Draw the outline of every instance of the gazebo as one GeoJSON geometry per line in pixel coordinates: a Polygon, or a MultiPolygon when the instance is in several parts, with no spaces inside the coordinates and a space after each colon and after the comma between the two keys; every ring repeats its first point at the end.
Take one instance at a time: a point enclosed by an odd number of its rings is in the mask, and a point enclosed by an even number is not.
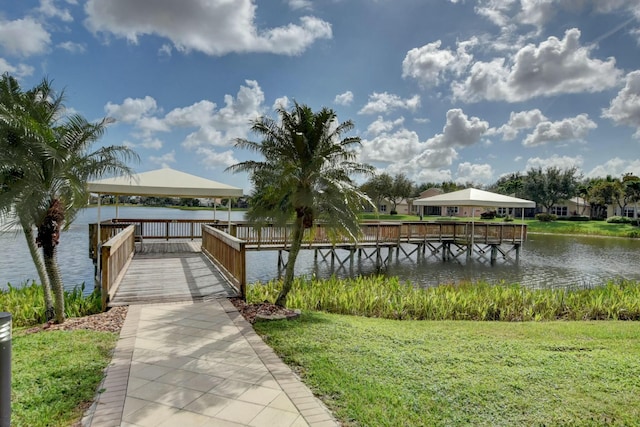
{"type": "Polygon", "coordinates": [[[464,206],[473,208],[472,221],[472,227],[474,226],[475,212],[475,207],[505,207],[522,208],[522,220],[524,220],[524,208],[535,208],[536,204],[534,201],[513,197],[473,188],[468,188],[462,190],[419,199],[413,201],[414,205],[423,206],[464,206]]]}
{"type": "MultiPolygon", "coordinates": [[[[125,176],[103,179],[87,183],[90,193],[116,195],[114,196],[125,195],[192,198],[237,198],[243,195],[242,189],[169,168],[164,168],[136,174],[130,177],[125,176]]],[[[100,208],[100,196],[97,203],[100,208]]],[[[232,205],[229,202],[229,213],[232,205]]]]}

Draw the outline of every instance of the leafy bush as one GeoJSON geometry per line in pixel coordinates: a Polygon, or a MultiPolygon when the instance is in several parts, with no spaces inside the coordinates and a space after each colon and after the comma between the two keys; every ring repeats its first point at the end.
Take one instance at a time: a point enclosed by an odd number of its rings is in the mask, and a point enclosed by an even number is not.
{"type": "Polygon", "coordinates": [[[553,214],[543,213],[539,213],[537,215],[536,213],[536,218],[538,221],[545,222],[557,221],[557,216],[553,214]]]}
{"type": "Polygon", "coordinates": [[[627,224],[631,223],[631,219],[627,217],[617,216],[613,216],[606,219],[607,223],[620,224],[627,224]]]}
{"type": "Polygon", "coordinates": [[[569,221],[583,221],[585,222],[590,220],[590,218],[589,216],[579,215],[574,215],[566,218],[569,221]]]}
{"type": "Polygon", "coordinates": [[[510,222],[514,221],[514,218],[508,215],[503,218],[504,223],[505,222],[510,222]]]}
{"type": "Polygon", "coordinates": [[[490,210],[492,211],[486,211],[481,213],[480,215],[481,219],[493,219],[495,218],[497,213],[496,212],[495,210],[490,210]]]}
{"type": "MultiPolygon", "coordinates": [[[[640,282],[628,281],[610,282],[604,285],[588,289],[534,289],[514,284],[464,283],[457,285],[442,285],[425,289],[417,288],[408,283],[402,283],[395,277],[374,276],[349,279],[330,278],[325,280],[301,278],[296,278],[286,304],[293,308],[322,311],[333,313],[397,319],[432,320],[532,321],[555,320],[640,320],[640,282]]],[[[251,303],[274,301],[281,287],[281,281],[272,281],[266,284],[258,283],[248,286],[247,301],[251,303]]]]}
{"type": "Polygon", "coordinates": [[[395,210],[391,210],[390,213],[392,215],[396,215],[399,213],[395,210]]]}
{"type": "MultiPolygon", "coordinates": [[[[16,287],[9,284],[7,290],[0,290],[0,305],[3,311],[11,312],[14,326],[19,327],[36,325],[46,322],[44,299],[44,295],[42,286],[34,282],[30,282],[21,287],[16,287]]],[[[85,296],[84,293],[85,285],[83,284],[71,291],[65,290],[65,313],[66,317],[79,317],[101,312],[101,299],[100,294],[97,290],[90,294],[85,296]]]]}

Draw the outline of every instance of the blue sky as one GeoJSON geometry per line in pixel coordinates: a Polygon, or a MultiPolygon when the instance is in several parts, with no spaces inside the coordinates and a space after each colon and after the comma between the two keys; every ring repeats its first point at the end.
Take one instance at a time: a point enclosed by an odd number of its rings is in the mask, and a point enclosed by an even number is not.
{"type": "Polygon", "coordinates": [[[485,185],[496,181],[501,175],[540,166],[578,167],[585,177],[640,173],[640,0],[259,0],[6,0],[0,6],[0,71],[16,76],[26,90],[46,76],[66,93],[68,109],[95,121],[107,115],[116,119],[101,143],[131,145],[139,154],[142,162],[134,167],[140,172],[167,166],[250,190],[246,175],[225,173],[225,168],[252,155],[232,148],[235,137],[255,138],[249,132],[249,121],[263,115],[272,115],[276,105],[291,106],[294,100],[316,109],[326,106],[335,110],[342,121],[350,119],[356,124],[353,134],[362,137],[360,160],[391,174],[403,173],[416,183],[450,181],[485,185]]]}

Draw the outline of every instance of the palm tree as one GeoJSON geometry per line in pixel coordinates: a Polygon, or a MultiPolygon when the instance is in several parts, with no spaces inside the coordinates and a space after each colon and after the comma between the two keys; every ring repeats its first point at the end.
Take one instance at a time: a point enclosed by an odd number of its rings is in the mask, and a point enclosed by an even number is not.
{"type": "Polygon", "coordinates": [[[356,162],[357,153],[351,149],[361,143],[358,137],[341,137],[353,128],[351,120],[339,124],[334,110],[324,108],[315,113],[307,106],[296,103],[290,112],[283,108],[278,108],[279,121],[264,116],[252,122],[252,131],[262,137],[262,142],[254,142],[244,139],[237,139],[234,146],[257,152],[265,158],[261,161],[245,161],[229,167],[232,172],[249,172],[254,187],[248,217],[251,221],[258,223],[270,220],[283,224],[293,219],[293,234],[282,289],[274,303],[283,307],[293,282],[295,264],[303,239],[305,229],[311,228],[315,220],[323,220],[328,228],[355,241],[360,232],[357,213],[372,202],[365,194],[358,190],[350,175],[354,173],[372,174],[373,170],[371,166],[356,162]]]}
{"type": "Polygon", "coordinates": [[[92,145],[102,137],[111,119],[106,118],[97,123],[90,123],[81,115],[64,116],[63,95],[54,93],[47,79],[26,94],[27,106],[8,119],[21,124],[26,150],[16,150],[11,154],[18,158],[24,156],[20,179],[10,187],[6,198],[0,206],[6,206],[11,198],[17,216],[26,233],[34,227],[37,231],[36,244],[42,249],[45,271],[55,296],[55,318],[58,323],[64,322],[64,288],[57,262],[57,248],[62,228],[69,226],[81,208],[85,207],[88,199],[87,181],[97,178],[105,174],[131,174],[126,162],[137,159],[137,155],[125,146],[106,146],[90,152],[92,145]]]}
{"type": "Polygon", "coordinates": [[[37,92],[43,94],[47,93],[47,88],[41,85],[26,93],[22,91],[16,79],[5,73],[0,80],[0,216],[16,220],[9,220],[4,224],[11,229],[16,221],[23,230],[29,251],[36,268],[43,290],[45,302],[45,316],[47,320],[53,320],[55,311],[50,283],[45,268],[44,262],[36,244],[33,224],[22,209],[29,204],[29,195],[30,179],[27,173],[37,167],[32,163],[46,150],[33,131],[31,117],[36,116],[40,102],[35,102],[33,94],[37,92]]]}

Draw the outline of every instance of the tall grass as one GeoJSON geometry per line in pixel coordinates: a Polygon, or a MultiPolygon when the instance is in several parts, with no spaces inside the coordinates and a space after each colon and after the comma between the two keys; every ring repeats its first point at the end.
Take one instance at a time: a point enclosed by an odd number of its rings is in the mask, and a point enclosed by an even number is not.
{"type": "MultiPolygon", "coordinates": [[[[17,327],[31,326],[46,322],[44,298],[42,287],[34,282],[30,282],[24,286],[15,287],[8,283],[8,290],[0,290],[0,311],[11,312],[13,320],[13,325],[17,327]]],[[[85,285],[84,284],[69,291],[65,291],[65,311],[66,317],[79,317],[101,312],[101,298],[99,292],[94,292],[86,296],[84,294],[85,285]]]]}
{"type": "MultiPolygon", "coordinates": [[[[323,311],[339,314],[346,314],[394,319],[435,320],[529,321],[568,320],[640,320],[640,283],[631,281],[612,281],[601,286],[585,289],[533,289],[514,284],[465,283],[457,285],[445,285],[424,289],[416,288],[409,283],[401,283],[399,279],[375,276],[349,279],[319,279],[297,278],[287,300],[287,306],[301,309],[323,311]]],[[[250,286],[247,295],[248,302],[274,301],[281,286],[281,281],[271,281],[265,284],[257,283],[250,286]]]]}

